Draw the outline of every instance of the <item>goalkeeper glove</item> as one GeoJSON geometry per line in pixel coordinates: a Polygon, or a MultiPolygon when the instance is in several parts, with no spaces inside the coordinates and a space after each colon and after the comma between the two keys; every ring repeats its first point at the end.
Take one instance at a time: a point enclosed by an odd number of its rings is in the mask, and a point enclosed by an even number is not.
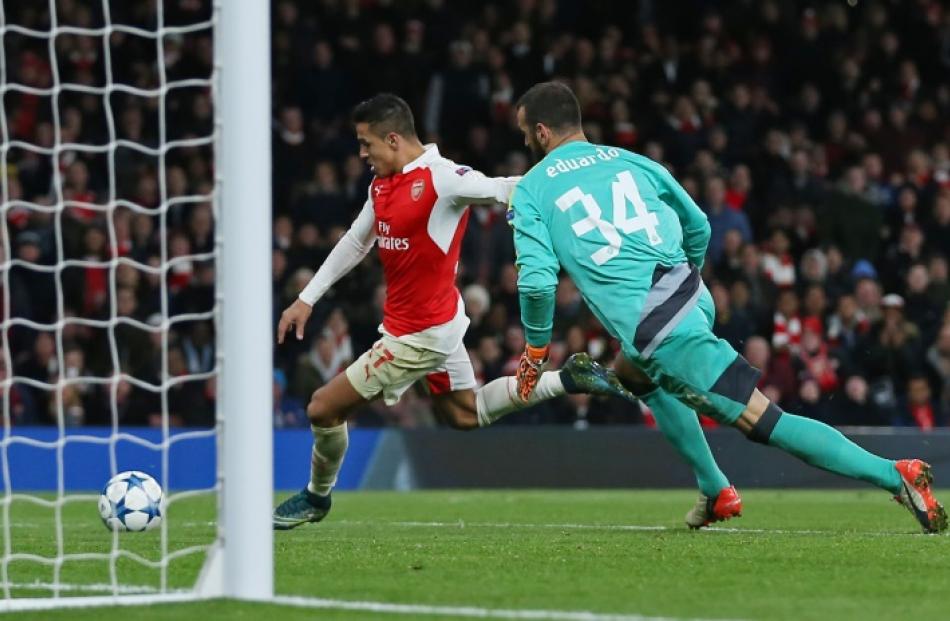
{"type": "Polygon", "coordinates": [[[525,350],[522,355],[516,377],[517,381],[517,394],[521,400],[527,402],[538,382],[542,373],[548,362],[549,344],[542,347],[534,347],[530,345],[526,345],[525,350]]]}

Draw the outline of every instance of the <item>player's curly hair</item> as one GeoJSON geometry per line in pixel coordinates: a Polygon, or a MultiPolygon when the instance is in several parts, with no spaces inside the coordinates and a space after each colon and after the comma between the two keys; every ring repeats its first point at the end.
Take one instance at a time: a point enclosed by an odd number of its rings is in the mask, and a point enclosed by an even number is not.
{"type": "Polygon", "coordinates": [[[413,114],[405,100],[392,93],[382,93],[361,102],[354,108],[351,119],[353,124],[362,123],[368,123],[372,131],[382,136],[393,132],[405,137],[417,137],[413,114]]]}
{"type": "Polygon", "coordinates": [[[567,85],[560,82],[550,81],[534,85],[520,97],[516,104],[515,109],[523,108],[526,123],[530,127],[540,123],[559,133],[571,130],[575,130],[581,128],[581,113],[579,103],[575,95],[567,85]]]}

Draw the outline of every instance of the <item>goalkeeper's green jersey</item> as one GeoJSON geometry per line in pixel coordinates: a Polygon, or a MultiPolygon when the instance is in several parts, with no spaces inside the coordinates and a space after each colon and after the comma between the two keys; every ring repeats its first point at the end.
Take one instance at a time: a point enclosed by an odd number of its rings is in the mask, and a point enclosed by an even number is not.
{"type": "Polygon", "coordinates": [[[611,334],[629,348],[657,271],[689,263],[701,268],[710,235],[708,220],[698,206],[663,166],[645,157],[618,148],[576,141],[557,147],[527,173],[512,193],[509,216],[514,230],[522,318],[529,344],[542,347],[550,340],[559,267],[563,267],[575,283],[589,307],[611,334]]]}

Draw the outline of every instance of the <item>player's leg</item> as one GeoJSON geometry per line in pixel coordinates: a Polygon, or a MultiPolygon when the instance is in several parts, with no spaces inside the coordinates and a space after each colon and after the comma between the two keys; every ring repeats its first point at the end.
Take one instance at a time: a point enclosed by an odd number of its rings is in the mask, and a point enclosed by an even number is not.
{"type": "Polygon", "coordinates": [[[444,364],[426,375],[426,380],[435,416],[441,423],[458,430],[473,430],[479,427],[475,403],[475,389],[477,385],[473,366],[463,343],[447,357],[444,364]]]}
{"type": "Polygon", "coordinates": [[[516,379],[508,376],[496,379],[478,389],[472,365],[463,344],[459,348],[448,357],[444,366],[426,376],[434,411],[439,420],[453,428],[461,430],[470,430],[489,425],[503,416],[541,401],[565,394],[566,389],[561,377],[562,371],[548,371],[543,373],[528,402],[523,402],[516,394],[516,379]]]}
{"type": "Polygon", "coordinates": [[[314,437],[310,480],[305,488],[283,502],[274,510],[273,523],[275,529],[289,529],[308,522],[318,522],[326,516],[331,506],[331,491],[336,482],[348,445],[348,434],[346,420],[352,411],[381,396],[388,405],[395,403],[409,386],[444,359],[444,355],[407,346],[394,339],[385,336],[344,371],[315,392],[307,409],[314,437]]]}
{"type": "Polygon", "coordinates": [[[832,427],[815,420],[783,412],[755,388],[759,373],[726,342],[713,335],[704,317],[697,310],[682,320],[646,358],[638,361],[654,381],[686,403],[726,424],[736,426],[752,440],[780,448],[813,466],[848,477],[869,482],[895,495],[909,507],[925,529],[932,531],[946,529],[946,514],[933,497],[929,488],[930,468],[917,460],[897,462],[874,455],[856,444],[832,427]]]}
{"type": "Polygon", "coordinates": [[[858,446],[835,429],[819,421],[784,412],[756,389],[744,410],[733,424],[751,440],[783,449],[813,466],[839,474],[869,482],[897,495],[901,487],[901,479],[895,467],[895,462],[875,455],[858,446]]]}
{"type": "Polygon", "coordinates": [[[539,402],[562,395],[583,393],[614,396],[632,400],[632,396],[622,386],[614,373],[593,361],[587,354],[575,354],[568,359],[560,370],[544,372],[527,402],[521,400],[516,393],[517,379],[512,376],[498,378],[475,390],[474,374],[465,348],[461,347],[448,357],[444,367],[427,376],[433,404],[437,417],[454,428],[468,430],[489,425],[506,415],[539,402]]]}
{"type": "Polygon", "coordinates": [[[282,530],[290,529],[308,522],[318,522],[328,514],[332,503],[330,493],[335,483],[348,446],[348,434],[346,420],[350,412],[369,401],[355,389],[346,373],[340,373],[314,393],[307,408],[314,440],[311,456],[311,477],[306,487],[278,505],[273,514],[273,525],[275,529],[282,530]]]}
{"type": "MultiPolygon", "coordinates": [[[[281,503],[275,509],[272,520],[274,529],[285,530],[310,522],[318,522],[328,514],[332,504],[331,493],[348,447],[348,433],[346,419],[352,411],[379,394],[379,390],[362,381],[359,391],[350,379],[347,372],[337,375],[314,393],[307,408],[314,440],[311,455],[311,477],[306,487],[281,503]]],[[[369,350],[355,363],[372,364],[374,350],[369,350]]]]}
{"type": "Polygon", "coordinates": [[[868,482],[888,491],[913,514],[926,532],[939,532],[948,529],[948,518],[945,510],[935,498],[931,489],[932,477],[930,466],[919,460],[906,460],[894,461],[880,457],[860,447],[835,429],[819,421],[785,412],[756,390],[734,425],[751,440],[780,448],[813,466],[848,477],[868,482]]]}
{"type": "Polygon", "coordinates": [[[653,412],[658,428],[693,470],[701,495],[695,507],[686,515],[686,522],[690,527],[697,528],[741,514],[741,499],[715,461],[695,412],[670,394],[652,382],[649,377],[627,359],[623,354],[619,354],[613,365],[617,375],[628,390],[648,405],[653,412]]]}

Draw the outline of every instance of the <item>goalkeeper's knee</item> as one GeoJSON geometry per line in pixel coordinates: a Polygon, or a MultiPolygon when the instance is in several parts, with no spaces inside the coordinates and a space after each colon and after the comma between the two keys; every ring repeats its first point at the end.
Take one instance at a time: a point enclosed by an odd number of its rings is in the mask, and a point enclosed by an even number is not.
{"type": "Polygon", "coordinates": [[[781,409],[773,403],[769,402],[765,409],[759,417],[753,421],[747,409],[740,418],[746,421],[747,425],[737,425],[743,432],[749,440],[762,444],[769,444],[772,433],[783,413],[781,409]]]}

